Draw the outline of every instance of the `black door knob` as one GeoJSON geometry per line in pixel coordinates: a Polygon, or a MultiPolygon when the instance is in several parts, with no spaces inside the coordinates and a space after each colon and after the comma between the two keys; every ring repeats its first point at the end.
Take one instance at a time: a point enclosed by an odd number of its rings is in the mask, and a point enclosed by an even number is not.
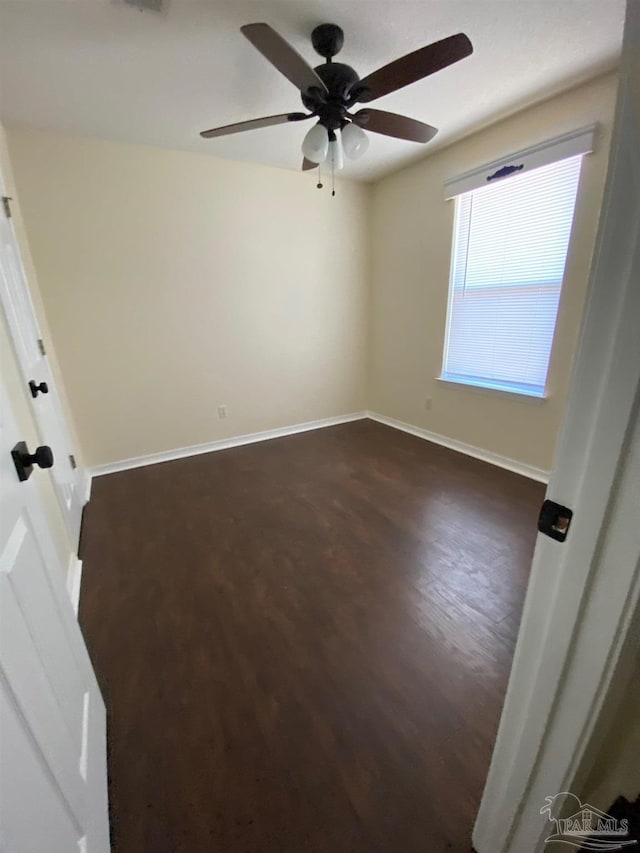
{"type": "Polygon", "coordinates": [[[47,383],[43,381],[38,384],[33,380],[29,380],[29,386],[32,397],[35,398],[38,396],[38,393],[47,394],[49,391],[47,383]]]}
{"type": "Polygon", "coordinates": [[[49,446],[39,446],[36,450],[34,454],[30,454],[26,442],[21,441],[16,444],[11,453],[20,482],[28,479],[32,473],[34,464],[41,468],[46,469],[51,468],[54,463],[54,459],[52,451],[49,446]]]}

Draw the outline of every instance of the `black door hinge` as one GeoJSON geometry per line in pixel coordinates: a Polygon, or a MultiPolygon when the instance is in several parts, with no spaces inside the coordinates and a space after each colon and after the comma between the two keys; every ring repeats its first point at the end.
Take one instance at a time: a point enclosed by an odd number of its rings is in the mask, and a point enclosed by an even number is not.
{"type": "Polygon", "coordinates": [[[44,343],[42,339],[38,339],[37,343],[39,349],[42,356],[46,356],[46,349],[44,343]]]}
{"type": "Polygon", "coordinates": [[[10,203],[12,199],[12,197],[2,196],[2,202],[4,211],[6,218],[11,218],[12,216],[10,203]]]}
{"type": "Polygon", "coordinates": [[[539,516],[538,523],[538,530],[556,541],[563,542],[566,540],[573,514],[573,510],[549,500],[545,500],[542,505],[539,516]]]}
{"type": "Polygon", "coordinates": [[[69,454],[69,461],[72,469],[76,471],[77,465],[77,463],[74,455],[73,454],[69,454]]]}

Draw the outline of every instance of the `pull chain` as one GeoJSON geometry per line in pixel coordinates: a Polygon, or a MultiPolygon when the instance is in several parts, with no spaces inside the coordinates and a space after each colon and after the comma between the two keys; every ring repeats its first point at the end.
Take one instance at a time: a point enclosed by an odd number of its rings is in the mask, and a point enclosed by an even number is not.
{"type": "Polygon", "coordinates": [[[335,163],[333,155],[331,159],[332,181],[332,194],[331,192],[332,197],[335,197],[335,163]]]}
{"type": "Polygon", "coordinates": [[[321,178],[321,164],[318,164],[318,179],[317,188],[322,190],[323,186],[321,178]]]}

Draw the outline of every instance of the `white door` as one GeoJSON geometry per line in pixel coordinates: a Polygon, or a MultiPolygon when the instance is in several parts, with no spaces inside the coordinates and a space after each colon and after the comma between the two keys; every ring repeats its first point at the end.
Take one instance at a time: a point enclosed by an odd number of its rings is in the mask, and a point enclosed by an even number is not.
{"type": "Polygon", "coordinates": [[[0,376],[0,853],[106,853],[110,850],[107,809],[105,708],[65,586],[64,573],[51,538],[34,480],[48,474],[36,467],[29,479],[20,483],[10,452],[21,438],[0,376]]]}
{"type": "MultiPolygon", "coordinates": [[[[56,463],[51,472],[59,502],[72,542],[77,546],[84,502],[84,492],[81,473],[76,467],[70,437],[32,304],[10,215],[10,203],[6,202],[0,212],[0,297],[13,341],[26,390],[31,401],[41,443],[51,446],[56,463]],[[33,383],[33,393],[28,383],[33,383]]],[[[0,175],[0,193],[6,198],[0,175]]]]}
{"type": "Polygon", "coordinates": [[[615,125],[612,136],[607,181],[591,273],[591,283],[570,393],[547,497],[574,510],[570,531],[564,544],[538,535],[528,591],[502,718],[473,838],[478,853],[529,853],[562,846],[544,844],[551,827],[542,811],[546,799],[573,789],[587,763],[610,689],[634,662],[626,647],[638,649],[634,620],[640,596],[639,507],[633,491],[633,441],[640,381],[640,142],[638,71],[640,35],[640,2],[630,2],[627,9],[615,125]]]}

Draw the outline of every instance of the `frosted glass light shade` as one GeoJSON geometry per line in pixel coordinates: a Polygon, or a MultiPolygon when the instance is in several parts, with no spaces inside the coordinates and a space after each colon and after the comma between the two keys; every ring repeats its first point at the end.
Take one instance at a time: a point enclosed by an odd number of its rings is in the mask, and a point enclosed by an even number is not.
{"type": "Polygon", "coordinates": [[[345,154],[351,159],[359,159],[368,149],[370,140],[366,133],[356,124],[350,122],[342,131],[342,141],[345,154]]]}
{"type": "Polygon", "coordinates": [[[343,169],[344,165],[343,147],[342,144],[340,131],[335,131],[335,139],[329,141],[329,145],[328,160],[330,165],[332,165],[335,170],[339,170],[343,169]]]}
{"type": "Polygon", "coordinates": [[[329,145],[329,137],[327,129],[322,124],[316,124],[306,135],[302,144],[302,152],[305,158],[315,163],[320,163],[324,162],[327,156],[329,145]]]}

